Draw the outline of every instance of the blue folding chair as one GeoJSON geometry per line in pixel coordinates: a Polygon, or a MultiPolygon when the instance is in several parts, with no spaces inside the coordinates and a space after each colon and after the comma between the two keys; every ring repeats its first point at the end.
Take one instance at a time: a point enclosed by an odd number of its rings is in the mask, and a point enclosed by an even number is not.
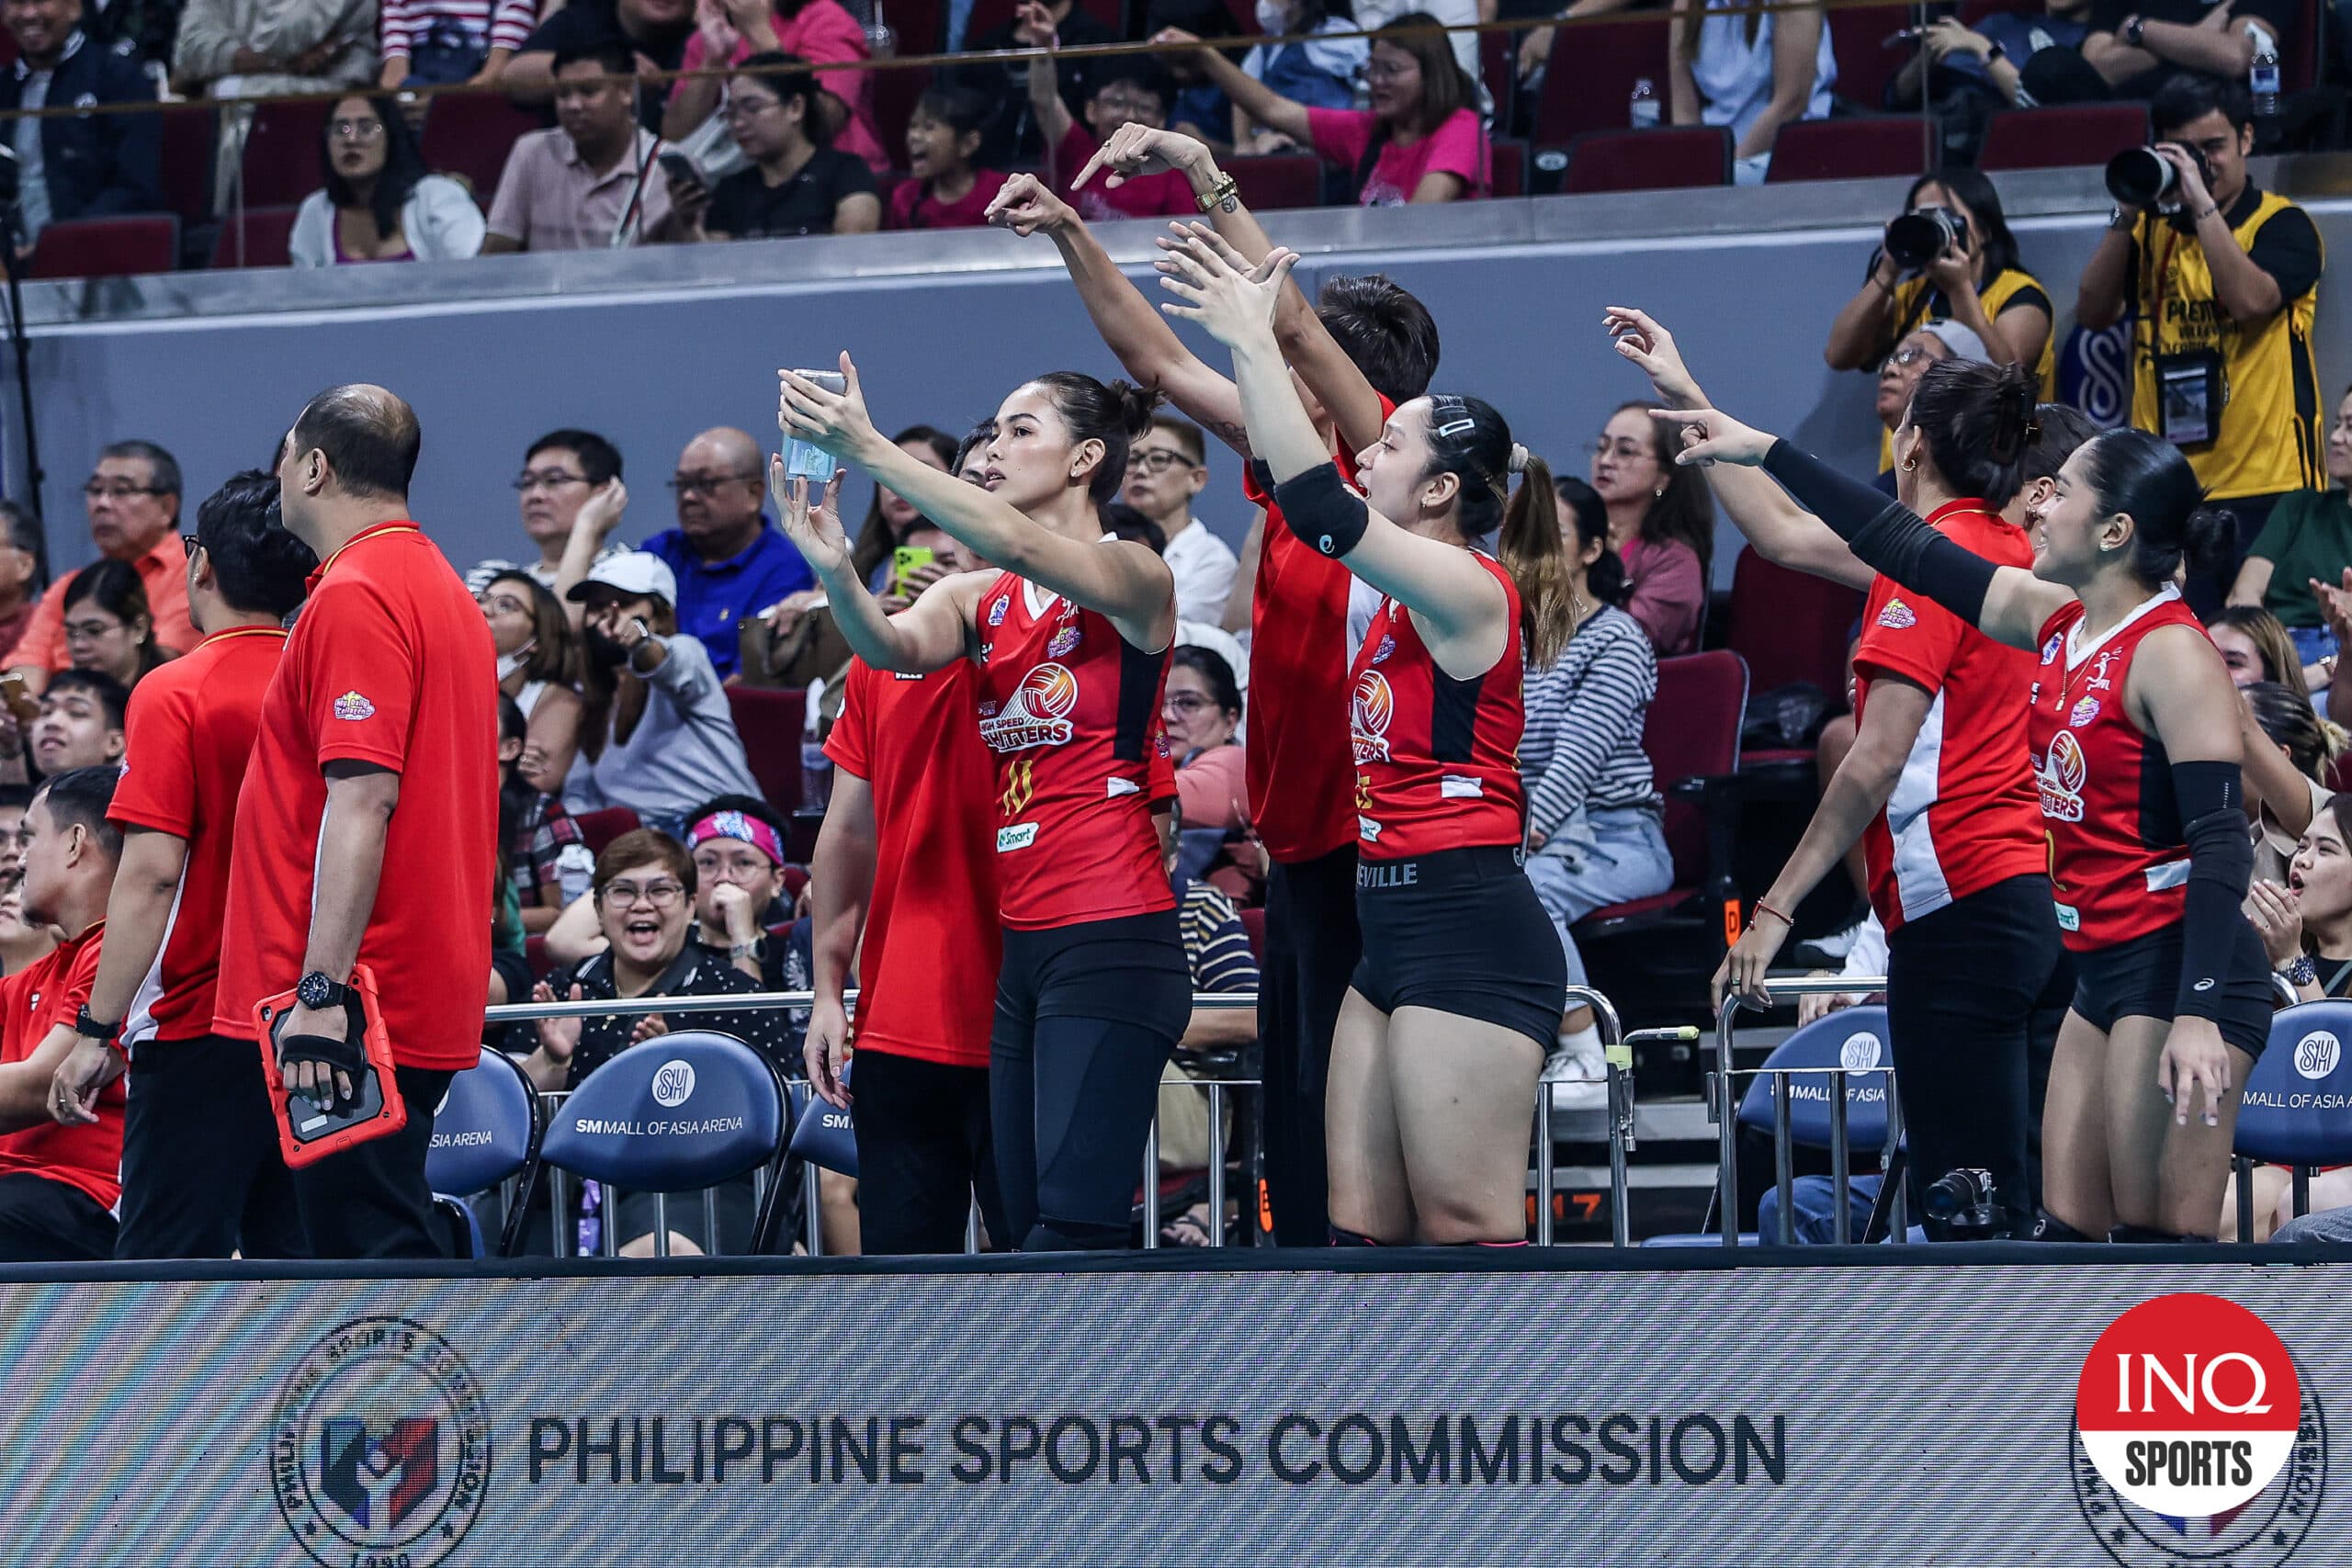
{"type": "MultiPolygon", "coordinates": [[[[1836,1011],[1792,1033],[1772,1051],[1765,1064],[1766,1069],[1845,1066],[1852,1070],[1846,1078],[1848,1145],[1875,1156],[1886,1144],[1892,1077],[1884,1007],[1864,1006],[1836,1011]]],[[[1790,1081],[1790,1140],[1792,1146],[1826,1150],[1832,1146],[1831,1079],[1825,1075],[1800,1075],[1790,1081]]],[[[1753,1077],[1736,1111],[1739,1124],[1770,1137],[1774,1134],[1775,1118],[1771,1073],[1753,1077]]],[[[1645,1238],[1645,1247],[1722,1246],[1722,1233],[1720,1229],[1698,1233],[1677,1233],[1645,1238]]],[[[1741,1233],[1739,1246],[1759,1245],[1758,1233],[1741,1233]]]]}
{"type": "MultiPolygon", "coordinates": [[[[531,1168],[537,1153],[541,1132],[537,1091],[517,1064],[503,1053],[484,1048],[475,1066],[454,1076],[436,1116],[424,1166],[427,1184],[470,1258],[486,1255],[479,1215],[470,1201],[531,1168]]],[[[526,1183],[504,1216],[495,1257],[512,1253],[531,1193],[526,1183]]]]}
{"type": "Polygon", "coordinates": [[[2352,1164],[2352,1001],[2324,1000],[2292,1006],[2275,1014],[2267,1047],[2245,1084],[2233,1142],[2240,1238],[2252,1236],[2254,1221],[2250,1175],[2255,1162],[2289,1166],[2293,1177],[2293,1212],[2298,1217],[2308,1211],[2311,1168],[2352,1164]]]}
{"type": "MultiPolygon", "coordinates": [[[[799,1159],[854,1179],[857,1178],[859,1170],[853,1111],[831,1105],[800,1080],[791,1082],[795,1123],[788,1152],[799,1159]]],[[[849,1085],[853,1066],[845,1063],[841,1078],[845,1089],[849,1085]]]]}
{"type": "MultiPolygon", "coordinates": [[[[733,1037],[705,1030],[662,1034],[625,1050],[591,1073],[569,1097],[541,1139],[539,1163],[602,1184],[606,1193],[602,1248],[607,1257],[616,1253],[616,1197],[618,1191],[657,1194],[656,1254],[668,1257],[668,1196],[702,1190],[707,1219],[712,1214],[707,1190],[748,1172],[765,1171],[751,1243],[753,1254],[773,1251],[788,1117],[786,1085],[768,1059],[733,1037]]],[[[715,1222],[705,1232],[715,1251],[718,1239],[715,1222]]]]}

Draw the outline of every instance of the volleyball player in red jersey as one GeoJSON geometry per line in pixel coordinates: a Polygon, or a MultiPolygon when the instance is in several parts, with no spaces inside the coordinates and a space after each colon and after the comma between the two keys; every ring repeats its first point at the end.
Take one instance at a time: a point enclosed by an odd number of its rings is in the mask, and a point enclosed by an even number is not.
{"type": "Polygon", "coordinates": [[[2241,710],[2226,669],[2174,583],[2184,563],[2200,571],[2233,533],[2227,514],[2208,511],[2189,464],[2177,448],[2142,431],[2106,431],[2076,449],[2032,514],[2033,568],[1999,567],[1944,538],[1910,511],[1777,439],[1706,409],[1660,414],[1692,432],[1677,461],[1759,464],[1873,567],[2012,647],[2040,649],[2028,726],[2059,922],[2078,976],[2074,1005],[2061,1031],[2043,1120],[2046,1237],[2137,1240],[2210,1238],[2222,1194],[2242,1084],[2267,1038],[2269,995],[2264,951],[2241,912],[2252,863],[2241,789],[2241,710]]]}
{"type": "Polygon", "coordinates": [[[993,1137],[1008,1233],[1024,1251],[1122,1247],[1162,1068],[1190,1016],[1191,988],[1156,817],[1174,793],[1158,715],[1176,617],[1172,574],[1148,547],[1104,537],[1099,513],[1124,479],[1126,452],[1158,400],[1132,387],[1057,371],[1023,384],[1002,401],[978,489],[909,458],[872,426],[854,366],[842,355],[847,391],[837,396],[784,371],[780,426],[864,468],[998,570],[967,571],[934,583],[906,612],[887,615],[858,579],[838,516],[839,473],[813,509],[805,479],[786,484],[780,457],[774,473],[788,532],[825,586],[836,624],[854,652],[877,670],[924,672],[972,659],[980,736],[996,756],[998,867],[1004,942],[989,1065],[993,1137]]]}
{"type": "MultiPolygon", "coordinates": [[[[1252,464],[1243,476],[1244,495],[1267,512],[1243,548],[1243,576],[1250,581],[1250,715],[1246,764],[1251,824],[1271,858],[1259,1013],[1266,1094],[1263,1141],[1266,1203],[1279,1244],[1319,1245],[1327,1236],[1324,1099],[1333,1030],[1362,947],[1356,922],[1354,770],[1347,726],[1352,577],[1342,565],[1296,545],[1252,464]]],[[[1351,481],[1355,454],[1374,445],[1396,406],[1425,393],[1440,353],[1437,327],[1420,302],[1385,276],[1329,277],[1312,307],[1295,286],[1283,289],[1275,330],[1318,438],[1351,481]]],[[[1043,231],[1055,241],[1093,323],[1130,376],[1158,391],[1247,460],[1257,457],[1232,379],[1197,358],[1104,253],[1074,211],[1030,175],[1014,175],[991,204],[991,220],[1023,235],[1043,231]]],[[[1182,169],[1238,266],[1255,265],[1272,243],[1200,142],[1181,133],[1129,124],[1106,142],[1094,163],[1122,176],[1182,169]]]]}
{"type": "Polygon", "coordinates": [[[1335,1031],[1327,1108],[1333,1240],[1344,1243],[1521,1244],[1527,1134],[1544,1053],[1555,1034],[1566,976],[1561,942],[1521,868],[1525,799],[1518,768],[1524,665],[1555,660],[1573,626],[1566,566],[1550,472],[1514,446],[1500,415],[1481,400],[1447,395],[1410,400],[1358,457],[1364,495],[1346,486],[1293,387],[1272,322],[1292,253],[1278,250],[1245,276],[1201,235],[1170,252],[1167,312],[1196,321],[1231,348],[1248,429],[1272,477],[1286,526],[1317,554],[1340,561],[1385,596],[1352,663],[1350,711],[1358,834],[1357,905],[1363,951],[1335,1031]],[[1499,525],[1499,562],[1471,547],[1499,525]],[[1526,478],[1505,502],[1514,469],[1526,478]]]}

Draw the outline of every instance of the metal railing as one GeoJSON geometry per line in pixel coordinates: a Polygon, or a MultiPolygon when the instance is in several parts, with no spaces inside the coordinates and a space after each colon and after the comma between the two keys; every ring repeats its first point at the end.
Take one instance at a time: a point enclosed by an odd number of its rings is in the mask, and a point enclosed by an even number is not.
{"type": "MultiPolygon", "coordinates": [[[[1892,1066],[1854,1068],[1839,1066],[1737,1069],[1734,1061],[1734,1018],[1747,1004],[1734,995],[1726,996],[1718,1013],[1716,1066],[1710,1076],[1709,1103],[1720,1135],[1717,1215],[1724,1247],[1739,1246],[1739,1187],[1736,1138],[1740,1096],[1736,1092],[1736,1078],[1768,1076],[1773,1079],[1775,1186],[1779,1210],[1776,1235],[1783,1246],[1793,1243],[1792,1109],[1790,1080],[1797,1077],[1826,1077],[1831,1081],[1828,1097],[1834,1240],[1841,1246],[1851,1241],[1850,1188],[1851,1166],[1848,1129],[1847,1078],[1859,1075],[1884,1075],[1889,1124],[1882,1157],[1890,1168],[1903,1131],[1892,1066]]],[[[1805,995],[1868,994],[1887,989],[1885,977],[1823,976],[1765,981],[1767,996],[1777,1001],[1805,995]]],[[[1890,1236],[1898,1243],[1907,1239],[1907,1218],[1901,1181],[1894,1182],[1890,1236]]]]}

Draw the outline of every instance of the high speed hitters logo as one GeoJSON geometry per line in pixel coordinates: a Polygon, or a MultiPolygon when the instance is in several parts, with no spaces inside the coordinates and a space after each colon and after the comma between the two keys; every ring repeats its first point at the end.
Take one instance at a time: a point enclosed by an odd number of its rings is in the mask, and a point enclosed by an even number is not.
{"type": "Polygon", "coordinates": [[[2282,1342],[2256,1314],[2219,1296],[2181,1292],[2150,1300],[2116,1318],[2094,1344],[2078,1376],[2073,1471],[2078,1506],[2108,1552],[2123,1568],[2193,1563],[2245,1568],[2277,1568],[2292,1556],[2310,1530],[2324,1490],[2327,1437],[2319,1403],[2282,1342]]]}

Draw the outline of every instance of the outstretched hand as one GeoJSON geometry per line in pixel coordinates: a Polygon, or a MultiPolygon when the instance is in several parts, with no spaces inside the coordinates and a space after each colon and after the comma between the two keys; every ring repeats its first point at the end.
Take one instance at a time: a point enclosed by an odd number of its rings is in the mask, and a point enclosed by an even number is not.
{"type": "Polygon", "coordinates": [[[779,427],[788,438],[804,439],[839,458],[857,459],[860,445],[876,437],[875,428],[865,406],[859,376],[846,350],[838,357],[846,389],[837,394],[789,370],[780,370],[779,427]]]}
{"type": "Polygon", "coordinates": [[[1676,409],[1702,409],[1707,401],[1681,357],[1671,333],[1638,308],[1606,307],[1603,321],[1619,354],[1647,375],[1660,400],[1676,409]]]}
{"type": "Polygon", "coordinates": [[[1011,175],[989,202],[983,216],[988,224],[1011,230],[1019,237],[1026,238],[1042,230],[1051,231],[1076,220],[1075,210],[1058,197],[1034,174],[1023,173],[1011,175]]]}
{"type": "Polygon", "coordinates": [[[1165,246],[1160,263],[1161,287],[1182,303],[1163,302],[1160,309],[1170,317],[1195,321],[1228,348],[1273,339],[1273,318],[1283,287],[1299,255],[1277,245],[1259,265],[1245,271],[1232,264],[1229,248],[1216,243],[1214,231],[1196,222],[1189,225],[1170,225],[1180,235],[1179,243],[1165,246]]]}
{"type": "Polygon", "coordinates": [[[1098,170],[1109,170],[1104,184],[1114,189],[1128,179],[1153,173],[1183,172],[1211,158],[1206,146],[1195,138],[1178,131],[1151,128],[1132,120],[1116,130],[1070,182],[1071,189],[1082,188],[1098,170]]]}
{"type": "Polygon", "coordinates": [[[1747,425],[1713,408],[1703,407],[1693,410],[1653,410],[1652,416],[1679,429],[1682,444],[1674,459],[1679,466],[1704,468],[1719,461],[1746,467],[1761,465],[1777,438],[1747,425]]]}
{"type": "Polygon", "coordinates": [[[844,473],[837,467],[814,507],[810,505],[809,482],[806,476],[786,478],[781,455],[771,457],[770,490],[777,498],[784,534],[815,570],[831,571],[843,566],[850,558],[850,547],[840,518],[838,502],[844,473]]]}

